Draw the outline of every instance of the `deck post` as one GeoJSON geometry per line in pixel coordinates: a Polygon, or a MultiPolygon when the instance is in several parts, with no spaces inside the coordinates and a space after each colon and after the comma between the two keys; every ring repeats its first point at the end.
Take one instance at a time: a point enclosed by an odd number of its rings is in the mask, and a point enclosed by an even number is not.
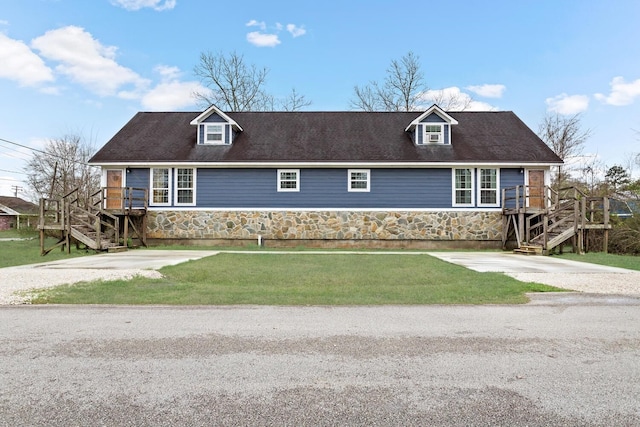
{"type": "Polygon", "coordinates": [[[603,216],[604,229],[603,244],[603,252],[608,253],[609,226],[609,211],[610,213],[609,198],[604,196],[603,203],[603,211],[604,209],[603,216]]]}
{"type": "Polygon", "coordinates": [[[523,212],[519,212],[518,215],[518,234],[519,236],[518,243],[520,247],[520,239],[523,239],[525,235],[525,215],[523,212]]]}
{"type": "Polygon", "coordinates": [[[128,245],[129,225],[130,217],[128,213],[123,217],[124,221],[124,227],[123,232],[124,230],[123,240],[123,244],[124,246],[128,246],[128,245]]]}

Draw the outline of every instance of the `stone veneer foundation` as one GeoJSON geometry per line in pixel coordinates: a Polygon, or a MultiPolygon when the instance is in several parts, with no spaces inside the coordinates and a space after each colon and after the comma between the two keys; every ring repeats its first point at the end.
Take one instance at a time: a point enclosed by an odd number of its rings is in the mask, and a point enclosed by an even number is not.
{"type": "Polygon", "coordinates": [[[148,219],[148,238],[162,240],[177,240],[195,244],[199,241],[257,241],[258,236],[271,243],[294,241],[301,245],[307,242],[323,242],[322,246],[329,246],[333,243],[348,241],[352,243],[362,242],[364,246],[402,247],[402,242],[439,242],[442,247],[465,247],[459,242],[468,242],[470,247],[498,247],[501,241],[501,212],[450,211],[430,212],[407,211],[207,211],[177,210],[173,211],[150,211],[148,219]]]}

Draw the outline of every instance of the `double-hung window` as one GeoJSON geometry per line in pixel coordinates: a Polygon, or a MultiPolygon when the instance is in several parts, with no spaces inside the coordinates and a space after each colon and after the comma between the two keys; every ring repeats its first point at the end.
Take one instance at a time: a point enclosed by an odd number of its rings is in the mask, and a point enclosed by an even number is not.
{"type": "Polygon", "coordinates": [[[224,132],[224,128],[225,128],[223,124],[205,124],[205,139],[204,144],[226,144],[224,132]]]}
{"type": "Polygon", "coordinates": [[[499,170],[494,168],[478,168],[478,178],[479,206],[499,206],[499,195],[498,191],[499,183],[499,170]]]}
{"type": "Polygon", "coordinates": [[[152,168],[150,180],[151,180],[151,197],[150,204],[158,206],[165,205],[170,205],[170,199],[171,177],[169,168],[152,168]]]}
{"type": "Polygon", "coordinates": [[[195,205],[195,184],[196,178],[195,169],[191,168],[175,168],[175,205],[195,205]]]}
{"type": "Polygon", "coordinates": [[[278,176],[277,187],[277,192],[293,192],[300,191],[300,169],[279,169],[277,172],[278,176]]]}
{"type": "Polygon", "coordinates": [[[348,172],[349,179],[348,186],[348,192],[370,192],[370,170],[366,169],[349,169],[348,172]]]}
{"type": "Polygon", "coordinates": [[[424,144],[437,143],[443,143],[442,125],[433,125],[424,125],[424,144]]]}
{"type": "Polygon", "coordinates": [[[473,206],[474,204],[473,190],[474,184],[474,178],[473,169],[469,168],[462,168],[458,169],[453,169],[453,206],[473,206]]]}

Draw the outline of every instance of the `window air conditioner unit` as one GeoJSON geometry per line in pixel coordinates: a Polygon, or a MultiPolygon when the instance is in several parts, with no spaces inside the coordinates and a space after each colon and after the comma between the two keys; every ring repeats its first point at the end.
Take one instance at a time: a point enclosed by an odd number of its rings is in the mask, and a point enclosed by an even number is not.
{"type": "Polygon", "coordinates": [[[429,142],[439,142],[440,140],[440,135],[438,134],[429,134],[429,142]]]}

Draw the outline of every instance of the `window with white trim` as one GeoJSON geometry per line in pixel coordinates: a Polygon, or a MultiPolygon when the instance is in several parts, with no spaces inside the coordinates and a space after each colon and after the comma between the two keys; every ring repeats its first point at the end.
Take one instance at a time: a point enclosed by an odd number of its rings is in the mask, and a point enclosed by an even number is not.
{"type": "Polygon", "coordinates": [[[282,192],[292,192],[299,191],[300,187],[300,169],[279,169],[277,172],[278,174],[277,191],[282,192]]]}
{"type": "Polygon", "coordinates": [[[499,206],[499,195],[498,191],[499,183],[499,170],[495,168],[478,168],[478,178],[479,206],[499,206]]]}
{"type": "Polygon", "coordinates": [[[170,197],[171,179],[170,168],[151,168],[150,173],[151,188],[150,195],[150,204],[158,206],[163,205],[170,205],[170,197]]]}
{"type": "Polygon", "coordinates": [[[431,124],[427,125],[424,125],[424,137],[423,144],[438,143],[443,143],[444,141],[442,131],[442,125],[436,124],[431,124]]]}
{"type": "Polygon", "coordinates": [[[205,139],[204,144],[226,144],[226,140],[224,132],[225,126],[222,124],[205,124],[205,139]]]}
{"type": "Polygon", "coordinates": [[[453,169],[453,206],[473,206],[474,204],[473,190],[474,184],[474,176],[472,168],[461,168],[459,169],[453,169]]]}
{"type": "Polygon", "coordinates": [[[370,170],[366,169],[349,169],[348,172],[349,179],[348,188],[348,192],[366,192],[370,191],[370,170]]]}
{"type": "Polygon", "coordinates": [[[175,205],[195,205],[195,190],[196,174],[195,169],[191,168],[175,168],[175,205]]]}

